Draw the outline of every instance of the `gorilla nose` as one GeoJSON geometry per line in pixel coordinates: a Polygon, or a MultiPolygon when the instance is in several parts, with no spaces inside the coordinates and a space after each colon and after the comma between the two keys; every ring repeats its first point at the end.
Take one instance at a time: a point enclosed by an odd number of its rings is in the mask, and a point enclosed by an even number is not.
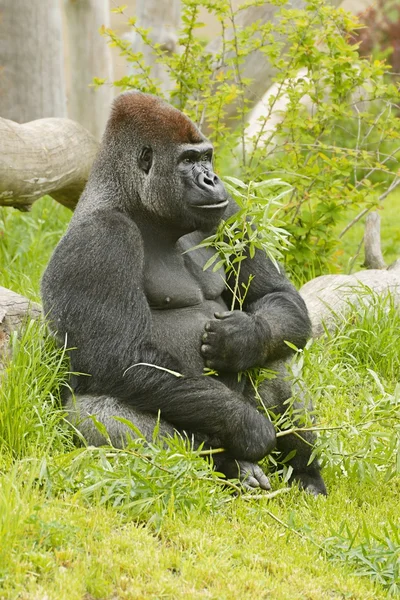
{"type": "Polygon", "coordinates": [[[209,187],[214,188],[217,186],[219,182],[219,178],[213,173],[207,172],[204,172],[200,173],[197,179],[197,184],[198,182],[199,187],[206,189],[211,188],[209,187]]]}

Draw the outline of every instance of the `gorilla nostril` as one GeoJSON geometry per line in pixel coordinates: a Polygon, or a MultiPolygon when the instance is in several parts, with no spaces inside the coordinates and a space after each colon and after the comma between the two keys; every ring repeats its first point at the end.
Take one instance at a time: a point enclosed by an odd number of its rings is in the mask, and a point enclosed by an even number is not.
{"type": "Polygon", "coordinates": [[[215,176],[210,176],[210,174],[206,173],[200,173],[200,174],[197,180],[199,185],[202,187],[215,187],[216,184],[218,180],[219,179],[215,176]]]}

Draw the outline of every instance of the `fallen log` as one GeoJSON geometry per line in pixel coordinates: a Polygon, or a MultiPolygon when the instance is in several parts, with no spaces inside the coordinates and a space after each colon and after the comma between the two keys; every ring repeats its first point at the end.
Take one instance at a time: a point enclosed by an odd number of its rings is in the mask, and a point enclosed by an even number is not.
{"type": "Polygon", "coordinates": [[[361,305],[369,305],[373,298],[373,294],[385,295],[391,293],[395,304],[400,307],[400,258],[387,268],[381,251],[380,228],[380,215],[375,212],[367,216],[364,237],[365,258],[364,263],[367,269],[350,275],[323,275],[308,282],[301,288],[300,293],[307,305],[312,323],[313,336],[317,337],[323,334],[325,330],[334,331],[337,323],[346,318],[351,311],[355,311],[361,305]]]}
{"type": "Polygon", "coordinates": [[[25,124],[19,124],[0,117],[0,205],[14,207],[26,212],[37,199],[47,194],[51,195],[54,199],[69,208],[74,208],[84,188],[98,147],[97,141],[87,130],[77,123],[68,119],[58,118],[39,119],[25,124]]]}
{"type": "Polygon", "coordinates": [[[371,292],[383,295],[391,293],[396,304],[400,307],[400,261],[396,261],[392,267],[386,270],[376,269],[366,270],[350,275],[326,275],[318,277],[308,282],[301,288],[300,293],[307,305],[312,322],[313,336],[317,337],[323,334],[326,329],[333,332],[339,320],[344,320],[350,312],[362,304],[370,304],[372,296],[371,292]]]}

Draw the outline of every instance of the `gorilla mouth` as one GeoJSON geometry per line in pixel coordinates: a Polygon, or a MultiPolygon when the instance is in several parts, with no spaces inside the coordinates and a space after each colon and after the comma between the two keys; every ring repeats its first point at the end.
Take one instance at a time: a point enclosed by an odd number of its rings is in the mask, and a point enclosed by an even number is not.
{"type": "Polygon", "coordinates": [[[229,200],[227,199],[220,202],[213,204],[205,204],[199,205],[201,204],[193,205],[194,208],[208,209],[225,208],[228,204],[229,200]]]}

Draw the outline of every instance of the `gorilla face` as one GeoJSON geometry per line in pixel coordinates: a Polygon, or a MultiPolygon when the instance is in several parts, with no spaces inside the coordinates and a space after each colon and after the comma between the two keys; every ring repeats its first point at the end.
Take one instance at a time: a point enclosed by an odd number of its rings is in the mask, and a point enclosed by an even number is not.
{"type": "Polygon", "coordinates": [[[143,207],[148,208],[165,222],[185,233],[195,229],[208,230],[217,224],[221,218],[228,204],[229,198],[227,191],[219,178],[214,172],[212,163],[213,147],[207,140],[197,143],[184,143],[175,148],[162,151],[156,147],[146,146],[142,148],[139,154],[137,163],[145,178],[140,196],[143,207]]]}
{"type": "Polygon", "coordinates": [[[214,173],[212,162],[213,149],[210,143],[206,142],[201,144],[191,144],[183,145],[179,154],[177,168],[183,189],[183,200],[188,214],[192,214],[195,223],[199,228],[213,225],[219,221],[228,203],[228,195],[219,177],[214,173]]]}
{"type": "Polygon", "coordinates": [[[226,207],[228,203],[228,195],[222,183],[218,177],[213,171],[212,161],[213,147],[208,143],[193,145],[185,145],[182,150],[178,158],[178,171],[183,182],[184,188],[187,196],[186,200],[189,206],[197,211],[220,211],[226,207]]]}

